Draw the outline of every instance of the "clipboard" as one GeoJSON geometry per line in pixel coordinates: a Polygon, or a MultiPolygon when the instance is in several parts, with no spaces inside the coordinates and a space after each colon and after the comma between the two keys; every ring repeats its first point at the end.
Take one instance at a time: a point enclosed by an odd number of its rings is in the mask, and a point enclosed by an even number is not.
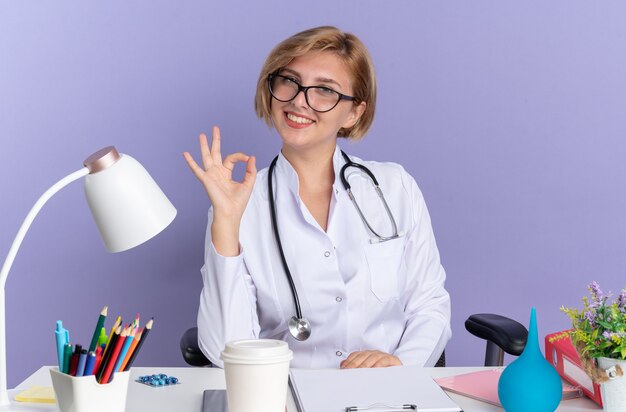
{"type": "Polygon", "coordinates": [[[395,366],[395,367],[363,369],[290,369],[289,384],[299,412],[347,412],[358,411],[373,412],[396,411],[439,412],[462,412],[461,408],[441,389],[424,369],[418,366],[395,366]]]}

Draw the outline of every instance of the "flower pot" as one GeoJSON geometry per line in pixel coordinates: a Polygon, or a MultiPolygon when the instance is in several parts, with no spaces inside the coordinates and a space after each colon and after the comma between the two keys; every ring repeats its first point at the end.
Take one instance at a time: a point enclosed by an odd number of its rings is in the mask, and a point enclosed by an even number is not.
{"type": "MultiPolygon", "coordinates": [[[[614,376],[612,379],[609,374],[609,380],[605,382],[601,383],[601,391],[603,406],[603,410],[606,412],[622,412],[626,411],[626,375],[620,376],[614,376]]],[[[616,365],[620,365],[622,371],[626,373],[626,360],[621,360],[601,357],[597,359],[599,369],[604,370],[609,370],[616,365]]]]}

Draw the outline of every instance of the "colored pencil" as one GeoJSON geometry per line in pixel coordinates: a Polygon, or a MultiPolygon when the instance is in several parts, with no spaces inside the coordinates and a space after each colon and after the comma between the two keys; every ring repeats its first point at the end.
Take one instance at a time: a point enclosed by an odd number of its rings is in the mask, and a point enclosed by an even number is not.
{"type": "Polygon", "coordinates": [[[118,317],[112,328],[108,338],[108,340],[103,351],[103,356],[107,354],[107,350],[112,339],[114,333],[118,328],[121,325],[122,321],[121,316],[118,316],[118,317]]]}
{"type": "Polygon", "coordinates": [[[110,350],[111,354],[104,369],[104,373],[99,383],[104,384],[109,383],[111,378],[113,374],[114,368],[121,350],[128,335],[128,328],[125,328],[120,335],[112,349],[110,350]]]}
{"type": "Polygon", "coordinates": [[[93,335],[88,351],[94,351],[98,342],[99,337],[106,318],[107,316],[108,308],[106,305],[102,310],[98,319],[96,327],[94,331],[93,335]]]}
{"type": "Polygon", "coordinates": [[[136,347],[132,354],[130,359],[127,364],[124,370],[124,371],[128,371],[132,366],[133,363],[137,356],[137,355],[146,339],[152,327],[153,323],[153,318],[149,321],[148,321],[144,329],[139,342],[136,347]]]}
{"type": "Polygon", "coordinates": [[[128,350],[124,360],[120,368],[120,370],[124,371],[126,370],[126,366],[128,363],[137,345],[141,338],[142,332],[143,334],[143,328],[141,331],[137,332],[135,336],[132,341],[131,345],[128,350]]]}
{"type": "Polygon", "coordinates": [[[124,362],[127,353],[135,337],[136,333],[135,329],[132,326],[127,329],[129,333],[125,340],[121,350],[117,358],[114,369],[114,373],[120,371],[121,366],[124,362]]]}
{"type": "Polygon", "coordinates": [[[111,357],[111,355],[116,344],[119,339],[122,329],[120,325],[114,333],[112,333],[112,337],[109,343],[109,350],[104,353],[103,351],[103,356],[96,374],[97,376],[97,381],[100,382],[111,357]]]}

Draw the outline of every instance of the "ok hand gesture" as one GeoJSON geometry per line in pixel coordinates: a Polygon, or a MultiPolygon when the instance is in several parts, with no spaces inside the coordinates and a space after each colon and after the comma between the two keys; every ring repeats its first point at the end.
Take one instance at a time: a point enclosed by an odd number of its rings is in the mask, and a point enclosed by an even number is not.
{"type": "MultiPolygon", "coordinates": [[[[255,157],[240,153],[234,153],[227,156],[222,161],[220,129],[214,126],[210,150],[205,133],[201,134],[199,138],[203,167],[199,166],[188,152],[183,153],[185,160],[192,171],[204,187],[212,203],[214,211],[213,229],[216,225],[223,229],[236,229],[236,233],[230,233],[238,239],[238,231],[241,218],[251,195],[257,172],[255,162],[255,157]],[[232,177],[233,170],[237,162],[246,162],[246,174],[241,182],[234,181],[232,177]]],[[[218,239],[213,238],[214,242],[218,239]]]]}

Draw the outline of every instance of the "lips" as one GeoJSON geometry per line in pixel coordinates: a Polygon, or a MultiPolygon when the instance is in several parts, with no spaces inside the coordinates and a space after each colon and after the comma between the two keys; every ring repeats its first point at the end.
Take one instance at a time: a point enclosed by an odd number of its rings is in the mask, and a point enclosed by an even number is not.
{"type": "Polygon", "coordinates": [[[307,117],[297,114],[290,112],[285,112],[285,116],[286,122],[289,127],[300,129],[305,128],[315,123],[315,121],[307,117]]]}

